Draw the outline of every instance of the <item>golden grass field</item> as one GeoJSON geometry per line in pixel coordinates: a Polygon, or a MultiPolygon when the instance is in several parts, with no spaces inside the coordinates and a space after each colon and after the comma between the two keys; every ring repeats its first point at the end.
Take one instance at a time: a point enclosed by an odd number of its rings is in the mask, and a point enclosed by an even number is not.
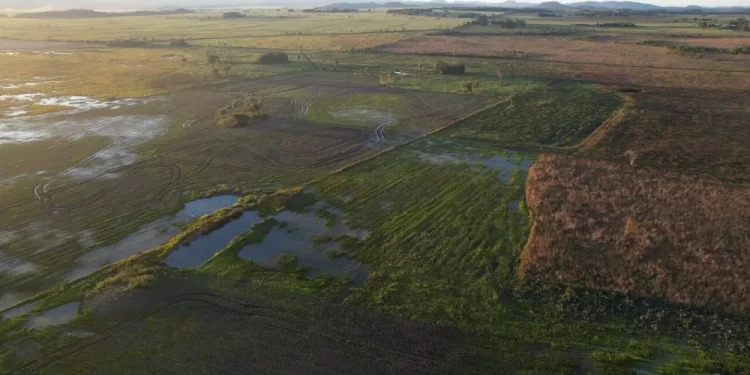
{"type": "Polygon", "coordinates": [[[32,40],[87,41],[108,41],[120,39],[132,39],[153,38],[164,40],[183,38],[190,40],[213,39],[226,39],[263,36],[278,36],[288,34],[339,34],[416,31],[425,31],[458,26],[465,21],[457,18],[411,17],[399,15],[389,15],[382,12],[364,12],[353,14],[321,14],[294,12],[257,11],[245,19],[228,20],[222,19],[220,13],[199,13],[192,15],[133,17],[103,19],[61,19],[57,20],[14,18],[0,18],[0,38],[32,40]]]}
{"type": "Polygon", "coordinates": [[[219,45],[231,47],[241,47],[262,48],[295,50],[299,49],[308,50],[339,51],[354,51],[373,48],[383,45],[397,42],[411,35],[418,35],[415,33],[390,32],[384,33],[341,34],[329,35],[271,36],[246,37],[219,39],[207,39],[194,42],[203,45],[219,45]]]}

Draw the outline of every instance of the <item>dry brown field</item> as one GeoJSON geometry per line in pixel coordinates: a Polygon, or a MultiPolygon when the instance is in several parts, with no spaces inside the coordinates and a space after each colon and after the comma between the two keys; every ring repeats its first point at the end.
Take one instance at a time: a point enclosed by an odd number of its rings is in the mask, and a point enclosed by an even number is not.
{"type": "Polygon", "coordinates": [[[527,186],[527,200],[535,221],[522,257],[521,268],[524,275],[547,281],[583,285],[589,288],[629,294],[650,298],[662,298],[675,303],[687,304],[719,311],[742,313],[750,312],[750,270],[742,265],[750,263],[750,227],[750,186],[721,184],[713,181],[656,170],[619,165],[606,162],[554,156],[545,156],[531,169],[527,186]]]}
{"type": "Polygon", "coordinates": [[[673,170],[692,175],[698,175],[731,182],[750,182],[750,93],[715,90],[699,90],[647,88],[641,93],[630,94],[630,103],[620,114],[602,127],[580,148],[579,153],[588,158],[603,158],[626,164],[630,164],[630,154],[635,154],[636,159],[633,163],[635,167],[645,166],[669,171],[673,170]]]}
{"type": "MultiPolygon", "coordinates": [[[[441,54],[472,55],[494,57],[505,57],[522,52],[526,53],[525,60],[577,63],[621,67],[636,67],[730,71],[750,72],[750,56],[723,54],[714,54],[700,58],[679,55],[667,47],[636,44],[645,39],[629,36],[603,37],[590,40],[568,37],[502,36],[473,36],[427,36],[410,38],[381,48],[384,52],[411,54],[441,54]]],[[[715,43],[721,39],[713,38],[696,39],[692,38],[690,43],[715,43]]],[[[735,41],[730,41],[731,47],[735,47],[735,41]]]]}

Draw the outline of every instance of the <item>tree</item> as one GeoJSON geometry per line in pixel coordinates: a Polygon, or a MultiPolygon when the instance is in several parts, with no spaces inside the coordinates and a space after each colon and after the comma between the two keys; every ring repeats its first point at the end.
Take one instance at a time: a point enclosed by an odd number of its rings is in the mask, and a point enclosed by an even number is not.
{"type": "Polygon", "coordinates": [[[238,12],[226,12],[228,13],[224,13],[222,17],[225,18],[245,18],[247,17],[243,14],[238,12]]]}
{"type": "Polygon", "coordinates": [[[465,74],[465,65],[462,63],[457,63],[453,64],[441,62],[437,62],[435,66],[436,71],[442,74],[465,74]]]}
{"type": "Polygon", "coordinates": [[[478,15],[475,20],[474,23],[474,24],[482,26],[489,26],[489,17],[486,15],[478,15]]]}

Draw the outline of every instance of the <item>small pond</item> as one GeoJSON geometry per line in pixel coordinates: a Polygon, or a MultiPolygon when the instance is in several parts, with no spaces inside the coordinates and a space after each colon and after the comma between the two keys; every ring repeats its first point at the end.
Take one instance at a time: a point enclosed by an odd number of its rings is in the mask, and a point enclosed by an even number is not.
{"type": "Polygon", "coordinates": [[[241,217],[228,223],[222,227],[204,236],[200,237],[188,245],[183,245],[176,249],[167,257],[166,262],[168,266],[181,269],[192,268],[196,268],[202,265],[218,252],[223,249],[236,237],[249,231],[253,225],[261,222],[264,219],[258,215],[257,211],[245,211],[241,217]]]}
{"type": "Polygon", "coordinates": [[[454,153],[445,153],[439,154],[420,152],[416,154],[421,159],[432,164],[460,164],[481,165],[493,170],[500,171],[497,176],[499,180],[508,183],[511,179],[512,173],[517,170],[525,172],[535,163],[534,159],[518,153],[508,152],[508,156],[491,156],[487,157],[466,155],[454,153]]]}
{"type": "Polygon", "coordinates": [[[308,266],[312,268],[307,276],[313,277],[328,275],[351,278],[355,286],[362,286],[366,280],[367,274],[364,266],[350,259],[345,258],[329,259],[325,252],[342,250],[337,242],[330,241],[323,243],[316,247],[314,239],[317,236],[328,236],[332,238],[337,238],[345,235],[361,240],[367,237],[368,232],[359,230],[353,230],[341,223],[343,212],[329,207],[325,208],[338,218],[336,224],[329,226],[326,220],[316,214],[315,209],[323,208],[321,204],[317,204],[314,208],[313,212],[299,213],[284,211],[276,215],[275,219],[280,223],[264,239],[261,243],[248,245],[239,252],[240,257],[250,260],[259,265],[270,268],[278,268],[278,261],[281,256],[286,255],[296,256],[300,266],[308,266]]]}
{"type": "Polygon", "coordinates": [[[28,320],[25,327],[29,329],[42,329],[47,327],[60,325],[68,323],[75,319],[78,315],[81,303],[79,302],[71,302],[35,315],[28,320]]]}
{"type": "Polygon", "coordinates": [[[138,253],[150,250],[167,242],[184,230],[180,226],[189,223],[199,217],[210,214],[220,209],[230,207],[238,201],[238,197],[226,195],[197,200],[186,204],[184,208],[174,216],[162,218],[143,226],[139,230],[115,244],[97,249],[82,256],[78,259],[78,267],[71,272],[65,279],[73,280],[90,275],[105,266],[125,259],[138,253]]]}
{"type": "Polygon", "coordinates": [[[38,300],[32,302],[17,306],[1,313],[1,316],[6,319],[13,319],[18,317],[24,314],[29,312],[39,305],[40,301],[38,300]]]}

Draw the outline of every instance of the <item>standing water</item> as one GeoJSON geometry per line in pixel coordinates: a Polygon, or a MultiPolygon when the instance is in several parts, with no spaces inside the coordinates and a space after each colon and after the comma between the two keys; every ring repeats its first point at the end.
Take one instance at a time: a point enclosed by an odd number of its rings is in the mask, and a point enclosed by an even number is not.
{"type": "Polygon", "coordinates": [[[31,329],[40,329],[52,326],[65,324],[70,322],[78,316],[80,306],[80,302],[73,302],[48,310],[36,315],[32,316],[26,324],[26,328],[31,329]]]}
{"type": "Polygon", "coordinates": [[[316,249],[314,236],[327,236],[335,238],[345,235],[361,239],[367,236],[367,232],[350,230],[344,225],[340,223],[333,226],[326,226],[326,221],[312,212],[308,213],[297,213],[285,211],[274,216],[277,221],[286,224],[275,227],[261,243],[248,245],[239,252],[240,257],[250,260],[259,265],[270,268],[277,268],[279,259],[284,255],[296,256],[300,266],[308,266],[312,268],[308,276],[314,277],[325,275],[351,278],[355,286],[362,286],[366,278],[366,272],[363,266],[353,260],[342,258],[330,259],[326,256],[325,251],[340,251],[339,243],[333,242],[327,242],[316,249]]]}
{"type": "Polygon", "coordinates": [[[123,260],[140,252],[144,252],[164,244],[183,231],[180,226],[191,222],[197,218],[214,212],[220,209],[230,207],[238,201],[238,197],[226,195],[197,200],[186,204],[183,210],[171,217],[162,218],[143,226],[136,232],[115,244],[97,249],[84,255],[78,259],[79,266],[68,275],[67,280],[74,280],[91,274],[109,264],[123,260]]]}
{"type": "Polygon", "coordinates": [[[182,269],[189,268],[195,268],[202,265],[218,252],[226,247],[232,239],[250,230],[254,224],[261,222],[263,219],[258,215],[257,211],[245,211],[239,219],[230,222],[209,234],[199,238],[188,245],[184,245],[175,250],[167,257],[166,262],[168,266],[182,269]]]}

